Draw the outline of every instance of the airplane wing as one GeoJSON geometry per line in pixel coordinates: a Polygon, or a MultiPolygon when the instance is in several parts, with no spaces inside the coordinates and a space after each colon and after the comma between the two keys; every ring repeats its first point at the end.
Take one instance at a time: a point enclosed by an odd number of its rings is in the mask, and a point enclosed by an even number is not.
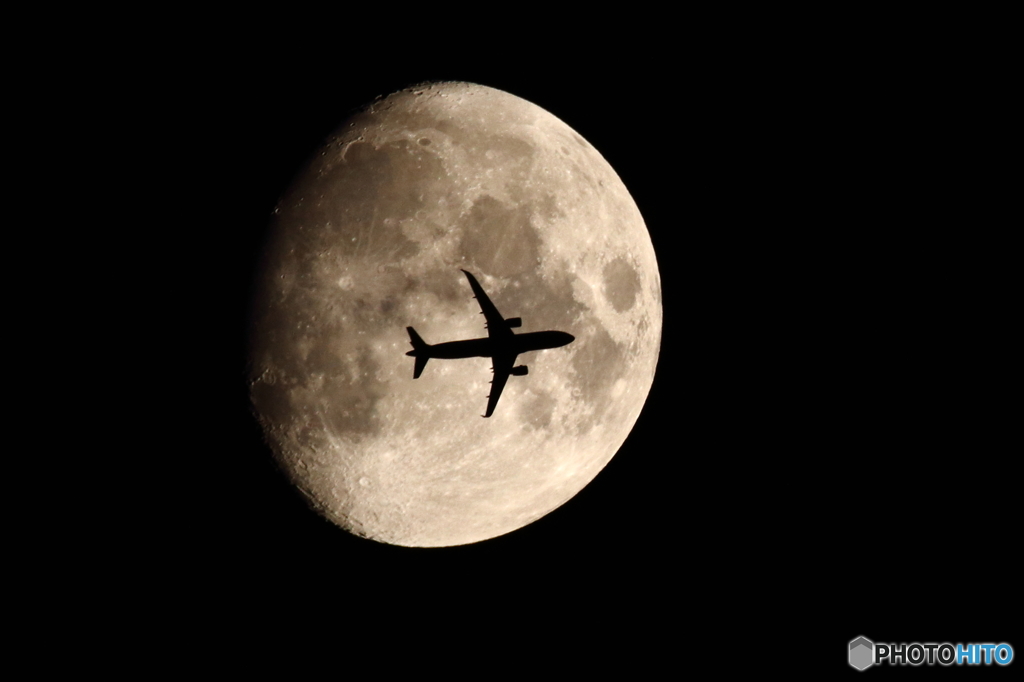
{"type": "Polygon", "coordinates": [[[493,378],[491,382],[491,390],[489,395],[486,413],[483,417],[491,417],[513,367],[517,355],[506,354],[497,356],[492,359],[492,364],[493,378]]]}
{"type": "MultiPolygon", "coordinates": [[[[512,336],[513,332],[475,278],[470,272],[462,270],[468,278],[470,285],[486,319],[486,327],[490,337],[501,336],[512,336]]],[[[495,373],[495,383],[497,383],[498,372],[496,368],[495,373]]],[[[501,385],[503,386],[508,375],[507,371],[501,385]]],[[[511,363],[507,369],[511,370],[511,363]]],[[[500,388],[496,391],[500,394],[500,388]]]]}

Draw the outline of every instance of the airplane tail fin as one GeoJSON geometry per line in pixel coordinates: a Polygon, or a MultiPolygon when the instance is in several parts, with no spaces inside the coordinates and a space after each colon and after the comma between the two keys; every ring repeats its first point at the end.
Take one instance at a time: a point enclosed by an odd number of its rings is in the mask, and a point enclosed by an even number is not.
{"type": "Polygon", "coordinates": [[[414,379],[419,378],[429,359],[429,355],[424,352],[430,345],[425,343],[415,330],[411,326],[406,328],[410,337],[410,341],[414,348],[406,354],[415,358],[414,373],[414,379]]]}

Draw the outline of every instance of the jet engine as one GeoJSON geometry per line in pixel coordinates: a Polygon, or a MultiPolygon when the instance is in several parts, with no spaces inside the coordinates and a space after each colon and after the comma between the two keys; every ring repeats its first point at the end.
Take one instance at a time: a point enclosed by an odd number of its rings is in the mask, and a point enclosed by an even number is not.
{"type": "Polygon", "coordinates": [[[525,365],[520,365],[512,368],[510,374],[517,376],[524,376],[528,374],[528,367],[525,365]]]}
{"type": "Polygon", "coordinates": [[[513,318],[509,318],[505,320],[506,324],[511,328],[517,328],[522,326],[522,321],[520,317],[515,317],[513,318]]]}

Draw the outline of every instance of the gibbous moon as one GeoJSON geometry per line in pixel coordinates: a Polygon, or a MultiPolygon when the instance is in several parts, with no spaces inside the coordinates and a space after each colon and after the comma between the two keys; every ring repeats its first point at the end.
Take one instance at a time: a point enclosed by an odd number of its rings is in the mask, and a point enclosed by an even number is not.
{"type": "Polygon", "coordinates": [[[316,511],[355,535],[395,545],[431,547],[468,544],[514,531],[560,506],[588,484],[614,456],[637,420],[652,383],[659,352],[662,318],[660,279],[653,247],[639,210],[614,170],[586,140],[550,113],[514,95],[479,85],[458,82],[422,85],[377,100],[344,122],[296,179],[276,207],[254,298],[250,344],[250,397],[266,437],[280,465],[316,511]],[[488,336],[463,269],[472,272],[504,318],[521,317],[520,333],[557,329],[575,336],[573,344],[519,355],[529,375],[510,377],[492,417],[483,419],[492,371],[490,358],[432,359],[414,381],[408,325],[430,344],[488,336]]]}

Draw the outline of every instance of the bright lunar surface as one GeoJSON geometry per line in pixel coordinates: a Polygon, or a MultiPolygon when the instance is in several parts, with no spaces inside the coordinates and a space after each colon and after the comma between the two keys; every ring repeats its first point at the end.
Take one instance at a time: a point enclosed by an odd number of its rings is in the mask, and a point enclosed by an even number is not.
{"type": "Polygon", "coordinates": [[[297,178],[276,207],[252,311],[250,397],[269,443],[283,469],[317,511],[355,535],[404,546],[453,546],[480,541],[518,529],[562,505],[594,478],[616,453],[637,419],[652,384],[660,346],[662,318],[660,279],[654,251],[640,212],[615,171],[589,143],[549,112],[511,94],[471,83],[442,83],[406,89],[373,103],[346,120],[297,178]],[[557,329],[575,336],[571,345],[521,354],[515,363],[529,366],[528,376],[510,376],[492,417],[483,420],[491,376],[490,358],[431,359],[415,381],[407,325],[431,344],[487,336],[483,317],[462,269],[472,272],[504,318],[522,317],[517,333],[557,329]]]}

